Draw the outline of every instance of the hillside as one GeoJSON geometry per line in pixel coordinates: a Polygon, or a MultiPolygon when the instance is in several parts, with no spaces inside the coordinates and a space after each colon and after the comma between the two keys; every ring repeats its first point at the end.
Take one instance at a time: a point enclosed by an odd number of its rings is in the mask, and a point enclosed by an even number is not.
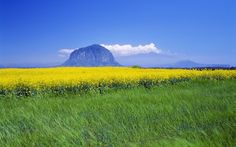
{"type": "Polygon", "coordinates": [[[107,49],[99,45],[95,44],[87,47],[81,48],[76,50],[71,53],[69,58],[66,62],[61,65],[63,66],[119,66],[121,65],[117,62],[115,60],[111,52],[107,49]]]}

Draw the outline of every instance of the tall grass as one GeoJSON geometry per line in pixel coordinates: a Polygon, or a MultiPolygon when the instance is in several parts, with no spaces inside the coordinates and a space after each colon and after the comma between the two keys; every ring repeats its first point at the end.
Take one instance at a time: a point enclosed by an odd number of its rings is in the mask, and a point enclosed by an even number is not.
{"type": "Polygon", "coordinates": [[[193,81],[186,81],[173,85],[168,84],[148,89],[142,87],[126,90],[111,91],[104,94],[67,95],[59,96],[42,96],[38,95],[26,98],[1,97],[0,102],[0,146],[198,146],[236,146],[236,80],[197,80],[193,81]]]}

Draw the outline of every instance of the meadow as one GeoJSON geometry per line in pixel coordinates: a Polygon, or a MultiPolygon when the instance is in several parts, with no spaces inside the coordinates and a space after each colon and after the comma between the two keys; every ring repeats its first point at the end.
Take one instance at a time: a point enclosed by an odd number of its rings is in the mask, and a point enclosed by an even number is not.
{"type": "Polygon", "coordinates": [[[0,83],[1,87],[0,102],[0,146],[182,146],[194,146],[198,147],[202,146],[206,147],[213,146],[236,146],[236,70],[206,70],[200,71],[196,70],[170,69],[157,69],[119,68],[106,67],[104,68],[70,68],[26,69],[0,69],[0,83]]]}

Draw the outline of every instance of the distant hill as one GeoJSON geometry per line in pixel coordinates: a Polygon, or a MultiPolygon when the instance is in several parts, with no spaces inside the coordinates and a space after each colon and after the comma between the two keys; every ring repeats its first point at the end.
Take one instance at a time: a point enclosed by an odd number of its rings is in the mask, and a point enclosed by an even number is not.
{"type": "Polygon", "coordinates": [[[173,64],[164,65],[160,67],[173,68],[200,68],[205,67],[220,68],[230,68],[230,65],[226,64],[205,64],[197,63],[193,61],[189,60],[181,60],[183,61],[179,61],[173,64]]]}
{"type": "Polygon", "coordinates": [[[63,66],[119,66],[121,65],[117,62],[115,60],[111,52],[107,49],[106,48],[96,44],[90,46],[82,48],[76,50],[71,53],[69,58],[66,62],[61,65],[63,66]]]}

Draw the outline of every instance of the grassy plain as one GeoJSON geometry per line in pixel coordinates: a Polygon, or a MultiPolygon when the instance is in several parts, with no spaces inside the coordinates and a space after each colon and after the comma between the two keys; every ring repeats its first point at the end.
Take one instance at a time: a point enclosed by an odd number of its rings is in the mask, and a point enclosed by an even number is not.
{"type": "Polygon", "coordinates": [[[0,146],[182,146],[207,146],[236,146],[236,79],[220,80],[204,80],[192,80],[180,82],[173,85],[169,84],[165,84],[150,88],[137,87],[132,89],[112,90],[103,94],[96,93],[80,95],[50,95],[37,95],[28,97],[0,96],[0,146]]]}

